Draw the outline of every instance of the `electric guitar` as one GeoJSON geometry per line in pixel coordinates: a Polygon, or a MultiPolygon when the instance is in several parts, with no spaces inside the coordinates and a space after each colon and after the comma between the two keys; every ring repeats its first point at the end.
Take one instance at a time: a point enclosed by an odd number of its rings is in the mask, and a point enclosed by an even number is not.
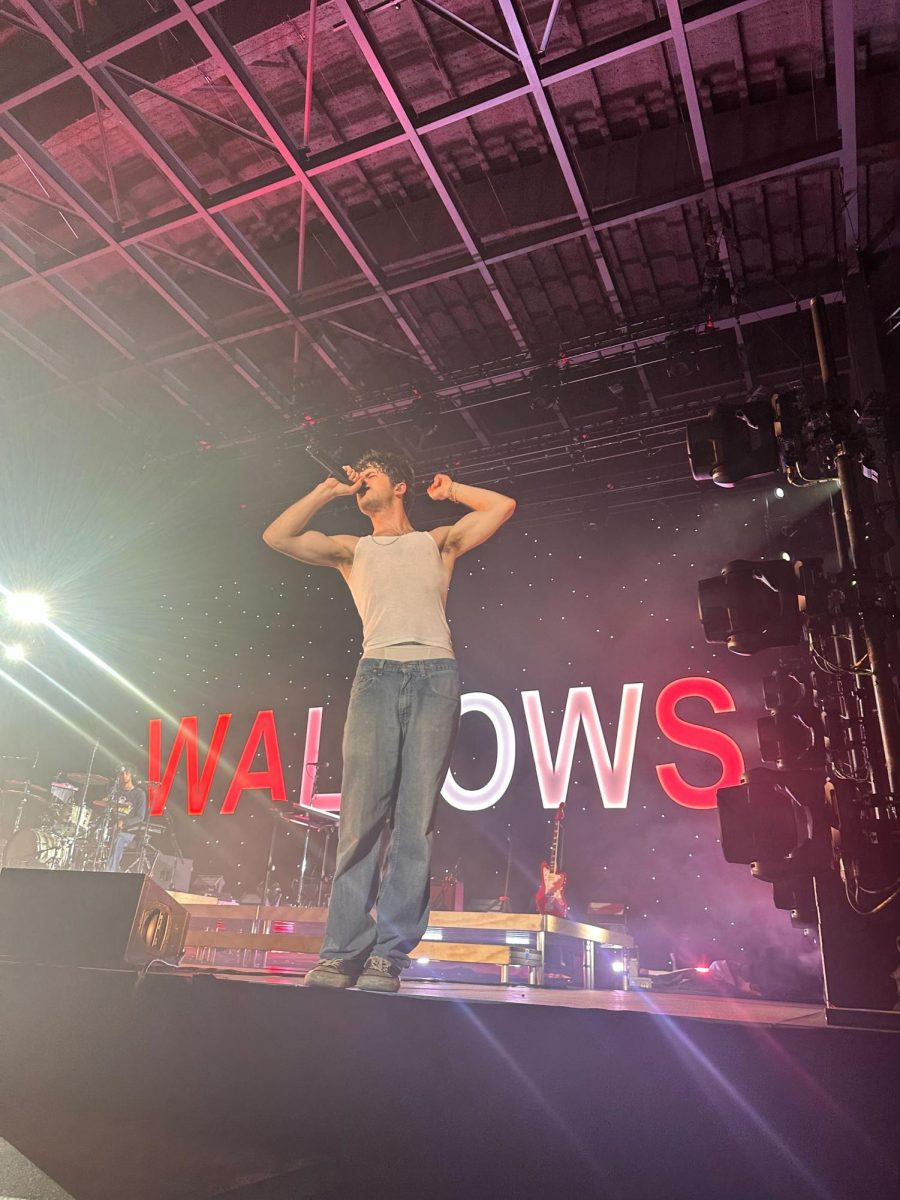
{"type": "Polygon", "coordinates": [[[541,882],[535,897],[538,913],[565,918],[568,912],[568,906],[565,896],[566,875],[558,870],[559,847],[561,823],[564,817],[565,804],[560,804],[556,812],[550,852],[550,862],[541,863],[541,882]]]}

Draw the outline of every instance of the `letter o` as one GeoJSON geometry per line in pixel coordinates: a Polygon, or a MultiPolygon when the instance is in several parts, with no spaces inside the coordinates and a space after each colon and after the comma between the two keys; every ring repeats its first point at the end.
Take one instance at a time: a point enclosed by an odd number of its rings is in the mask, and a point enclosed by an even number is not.
{"type": "Polygon", "coordinates": [[[486,693],[465,693],[461,698],[461,716],[469,712],[479,712],[487,716],[493,725],[497,740],[497,758],[493,775],[483,787],[471,790],[465,789],[458,785],[449,769],[441,793],[444,799],[455,808],[465,811],[482,811],[494,805],[505,793],[511,781],[515,765],[516,741],[512,719],[506,707],[495,697],[486,693]]]}

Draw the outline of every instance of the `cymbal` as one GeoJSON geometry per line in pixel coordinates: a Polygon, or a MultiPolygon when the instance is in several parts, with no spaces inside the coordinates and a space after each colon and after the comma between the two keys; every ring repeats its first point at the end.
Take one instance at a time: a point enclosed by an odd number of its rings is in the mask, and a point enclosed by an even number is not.
{"type": "Polygon", "coordinates": [[[112,781],[107,777],[97,774],[88,775],[84,773],[70,773],[66,776],[70,781],[80,784],[87,784],[89,781],[91,786],[96,785],[107,785],[112,781]]]}
{"type": "Polygon", "coordinates": [[[23,789],[3,789],[0,793],[0,799],[8,797],[24,797],[48,806],[51,802],[39,795],[34,794],[30,791],[23,789]]]}
{"type": "Polygon", "coordinates": [[[45,795],[48,795],[48,789],[28,781],[16,780],[5,780],[3,786],[8,789],[17,788],[24,789],[30,792],[34,792],[45,795]]]}

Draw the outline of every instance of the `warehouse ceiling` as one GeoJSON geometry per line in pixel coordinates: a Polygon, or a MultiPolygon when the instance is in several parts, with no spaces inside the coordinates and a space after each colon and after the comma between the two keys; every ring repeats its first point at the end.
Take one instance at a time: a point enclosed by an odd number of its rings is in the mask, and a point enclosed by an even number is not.
{"type": "Polygon", "coordinates": [[[0,0],[0,387],[13,403],[93,406],[162,453],[307,440],[348,449],[374,440],[484,479],[531,472],[548,496],[562,497],[599,479],[633,493],[686,486],[683,423],[714,399],[799,380],[814,361],[803,300],[825,295],[841,353],[844,270],[880,262],[900,245],[900,11],[892,0],[746,0],[690,4],[669,0],[400,0],[363,5],[356,0],[198,0],[0,0]]]}

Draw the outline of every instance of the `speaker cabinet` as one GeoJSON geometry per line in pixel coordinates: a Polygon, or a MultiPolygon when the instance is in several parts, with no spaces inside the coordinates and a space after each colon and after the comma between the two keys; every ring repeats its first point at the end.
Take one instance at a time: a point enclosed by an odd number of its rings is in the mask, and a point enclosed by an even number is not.
{"type": "Polygon", "coordinates": [[[157,958],[176,963],[183,951],[190,914],[146,875],[5,868],[0,871],[0,957],[17,961],[100,967],[140,967],[157,958]]]}

